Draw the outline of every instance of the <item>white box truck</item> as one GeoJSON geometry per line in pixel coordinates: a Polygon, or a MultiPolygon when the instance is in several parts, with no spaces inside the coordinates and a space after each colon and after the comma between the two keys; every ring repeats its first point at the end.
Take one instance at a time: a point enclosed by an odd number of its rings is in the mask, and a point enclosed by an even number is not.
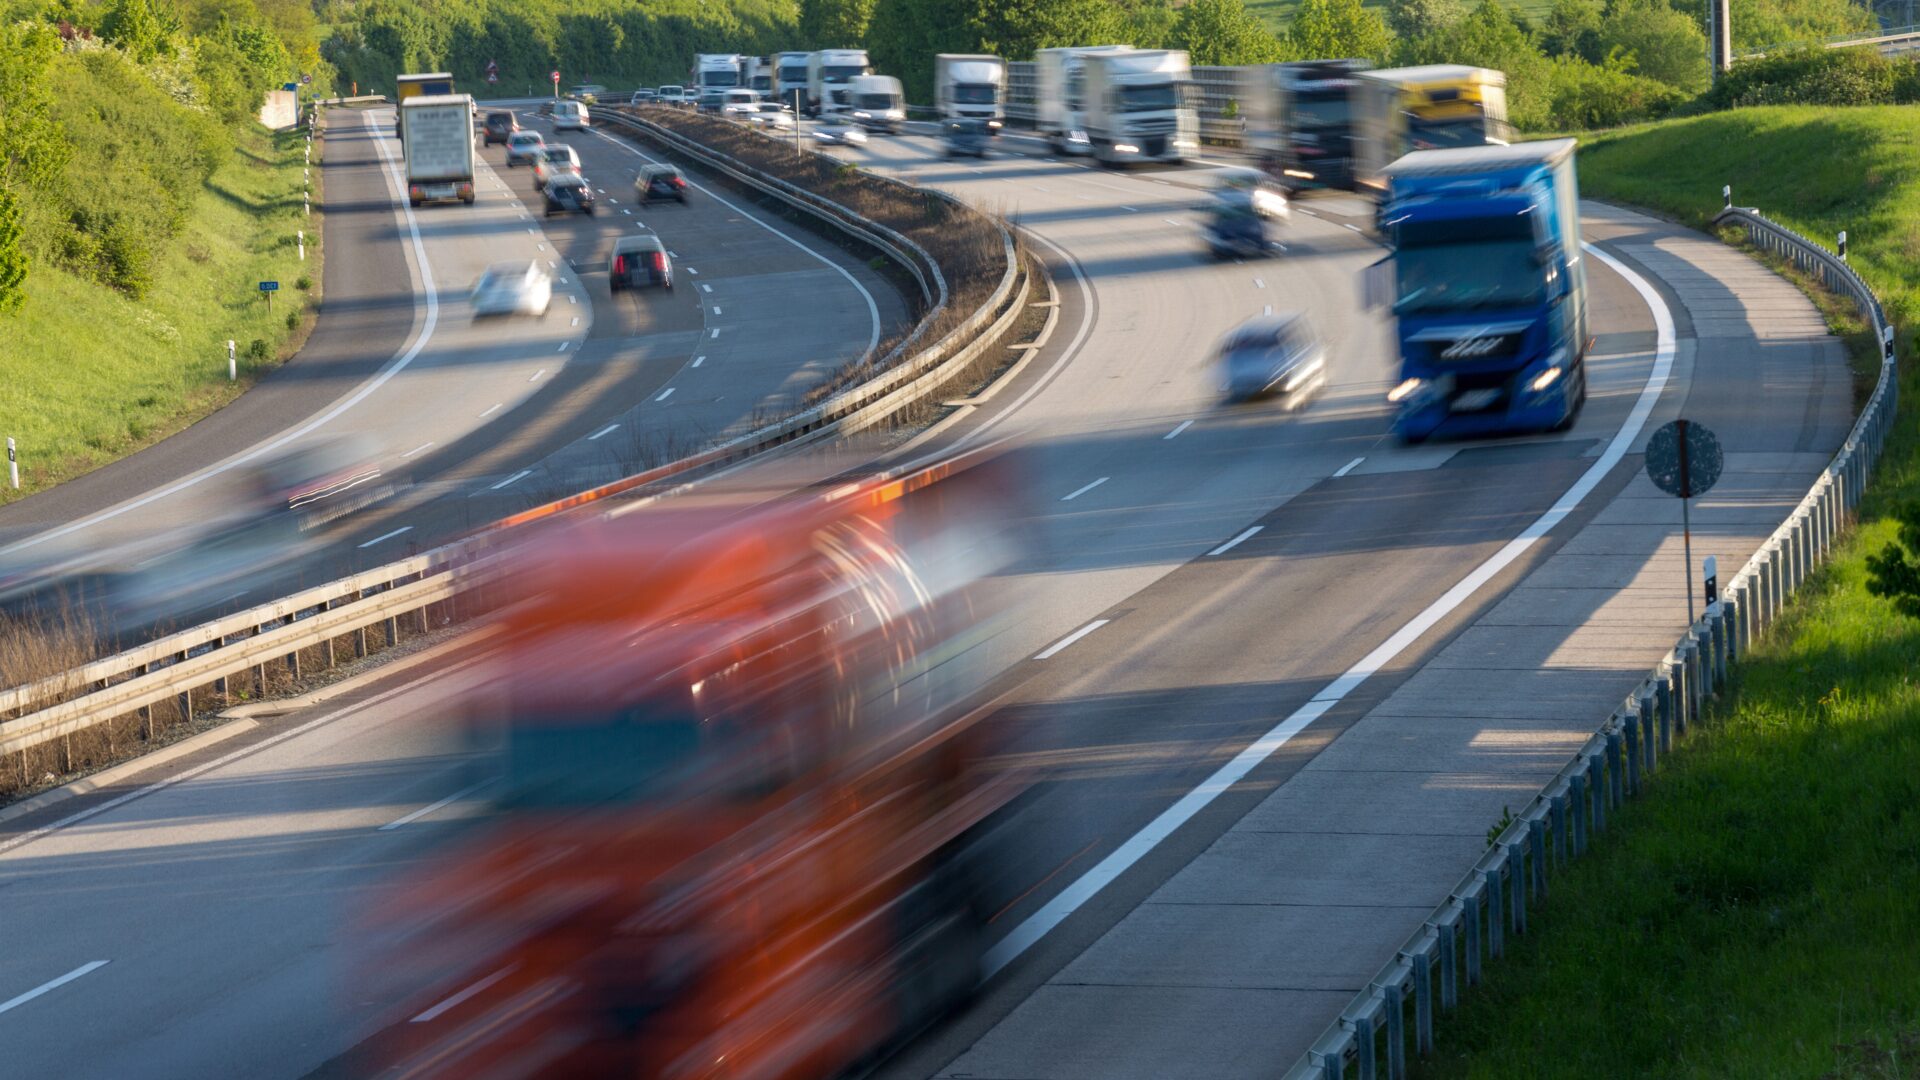
{"type": "Polygon", "coordinates": [[[744,87],[743,57],[739,54],[696,54],[693,75],[693,85],[698,95],[698,107],[703,110],[718,112],[723,102],[727,90],[744,87]]]}
{"type": "Polygon", "coordinates": [[[1089,54],[1084,60],[1084,128],[1093,156],[1104,165],[1114,166],[1137,162],[1180,162],[1198,150],[1197,115],[1188,98],[1192,75],[1185,50],[1130,50],[1089,54]]]}
{"type": "Polygon", "coordinates": [[[815,116],[828,111],[844,110],[850,106],[850,81],[855,77],[870,74],[871,66],[867,51],[862,49],[835,49],[818,51],[809,56],[806,114],[815,116]]]}
{"type": "Polygon", "coordinates": [[[854,76],[849,82],[850,102],[849,116],[857,125],[874,130],[883,130],[898,136],[906,118],[904,94],[900,80],[892,76],[876,75],[854,76]]]}
{"type": "Polygon", "coordinates": [[[470,205],[475,201],[473,101],[468,94],[413,96],[401,102],[402,133],[409,201],[415,208],[429,202],[458,200],[470,205]]]}
{"type": "Polygon", "coordinates": [[[1086,57],[1097,54],[1131,51],[1131,46],[1124,45],[1043,48],[1036,52],[1035,120],[1038,132],[1049,140],[1058,153],[1087,154],[1089,146],[1084,124],[1084,66],[1086,57]]]}
{"type": "Polygon", "coordinates": [[[805,110],[808,90],[808,66],[812,53],[804,51],[778,52],[773,58],[773,92],[772,99],[795,110],[796,114],[805,110]]]}
{"type": "Polygon", "coordinates": [[[935,57],[934,81],[935,103],[941,120],[981,119],[997,130],[1003,122],[1004,110],[1005,63],[998,55],[940,54],[935,57]]]}

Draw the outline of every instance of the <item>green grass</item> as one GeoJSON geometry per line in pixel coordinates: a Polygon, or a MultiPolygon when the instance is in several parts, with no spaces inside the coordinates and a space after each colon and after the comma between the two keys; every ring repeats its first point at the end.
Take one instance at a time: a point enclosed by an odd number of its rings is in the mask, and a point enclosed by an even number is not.
{"type": "MultiPolygon", "coordinates": [[[[1549,901],[1455,1019],[1440,1024],[1438,1058],[1418,1071],[1425,1077],[1909,1077],[1920,1075],[1920,626],[1866,592],[1864,558],[1893,537],[1888,507],[1920,496],[1920,383],[1909,364],[1902,376],[1903,412],[1863,509],[1862,525],[1797,598],[1774,634],[1756,649],[1712,718],[1666,761],[1647,795],[1628,804],[1588,857],[1553,879],[1549,901]]],[[[1585,193],[1646,205],[1699,224],[1719,208],[1721,183],[1734,183],[1736,200],[1819,237],[1847,228],[1856,263],[1899,319],[1911,314],[1920,282],[1920,125],[1906,109],[1766,109],[1725,113],[1604,134],[1582,150],[1585,193]]]]}
{"type": "Polygon", "coordinates": [[[285,314],[310,300],[295,285],[303,275],[321,281],[315,218],[304,219],[301,200],[304,136],[256,129],[235,136],[236,151],[201,191],[185,227],[155,264],[152,291],[140,301],[35,261],[24,308],[0,325],[0,425],[19,445],[23,489],[15,492],[0,482],[0,502],[10,501],[89,471],[177,431],[236,397],[306,332],[289,333],[285,314]],[[271,318],[255,286],[261,279],[281,281],[271,318]],[[225,342],[238,341],[241,380],[228,383],[225,342]],[[308,231],[307,262],[297,259],[296,230],[308,231]],[[252,360],[246,353],[255,338],[265,342],[267,360],[252,360]]]}

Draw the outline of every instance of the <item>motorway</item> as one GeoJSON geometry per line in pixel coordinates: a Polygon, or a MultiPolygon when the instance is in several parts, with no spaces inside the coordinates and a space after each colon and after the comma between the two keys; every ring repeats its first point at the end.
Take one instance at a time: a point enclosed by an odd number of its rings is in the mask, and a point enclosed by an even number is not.
{"type": "MultiPolygon", "coordinates": [[[[0,562],[128,548],[113,561],[120,566],[161,555],[137,606],[143,621],[189,623],[428,548],[496,518],[702,447],[763,417],[791,412],[806,391],[908,325],[909,309],[897,290],[857,256],[695,174],[689,204],[634,205],[632,177],[649,158],[628,142],[594,132],[566,133],[605,200],[597,216],[544,217],[528,168],[506,168],[503,146],[484,150],[477,205],[407,208],[391,109],[334,110],[324,116],[322,213],[328,255],[317,327],[305,350],[236,403],[153,448],[0,511],[0,562]],[[363,436],[396,495],[290,543],[283,528],[239,529],[223,548],[240,552],[230,566],[192,557],[200,525],[234,512],[249,466],[341,433],[363,436]],[[553,306],[539,319],[475,320],[465,296],[488,264],[537,259],[556,273],[553,306]],[[608,293],[604,261],[615,237],[644,229],[659,234],[677,258],[677,290],[608,293]]],[[[528,126],[553,134],[529,109],[528,126]]]]}
{"type": "MultiPolygon", "coordinates": [[[[1018,573],[1032,614],[994,644],[1016,690],[1007,715],[1038,734],[1024,752],[1046,778],[1000,827],[1019,837],[1018,858],[996,883],[994,975],[979,1001],[882,1066],[883,1076],[1149,1076],[1185,1059],[1195,1075],[1247,1075],[1283,1069],[1288,1052],[1242,1030],[1208,1029],[1207,1059],[1168,1054],[1210,1000],[1188,998],[1182,1014],[1111,997],[1113,976],[1059,977],[1124,934],[1158,892],[1210,858],[1269,796],[1291,791],[1339,739],[1416,682],[1424,668],[1590,528],[1630,490],[1645,433],[1686,406],[1744,428],[1729,449],[1779,459],[1816,457],[1844,431],[1848,386],[1837,351],[1800,323],[1762,350],[1764,315],[1709,315],[1712,275],[1659,255],[1707,242],[1645,218],[1589,207],[1594,347],[1589,407],[1568,433],[1403,449],[1386,437],[1391,348],[1385,323],[1358,305],[1357,272],[1379,256],[1353,199],[1303,201],[1276,260],[1215,264],[1202,255],[1195,212],[1202,170],[1107,173],[1023,153],[955,166],[927,138],[876,138],[856,154],[868,165],[1014,215],[1052,266],[1062,305],[1047,346],[986,404],[960,412],[912,451],[924,454],[1011,434],[1030,447],[1041,545],[1018,573]],[[1331,349],[1331,383],[1308,409],[1224,408],[1203,358],[1226,329],[1268,308],[1308,310],[1331,349]]],[[[0,967],[0,1016],[0,1037],[23,1072],[69,1075],[353,1075],[344,1052],[372,1031],[390,988],[345,928],[485,797],[468,765],[419,721],[473,672],[461,666],[426,675],[399,673],[338,702],[277,720],[144,778],[162,785],[141,794],[106,792],[17,823],[0,845],[0,890],[17,943],[0,967]]],[[[1567,709],[1591,729],[1608,710],[1609,672],[1567,709]]],[[[1676,589],[1667,610],[1639,617],[1634,630],[1671,639],[1684,621],[1676,589]]],[[[1435,864],[1466,866],[1453,836],[1429,842],[1435,864]]],[[[1332,989],[1300,1007],[1324,1023],[1345,996],[1332,989]]],[[[1236,917],[1191,895],[1180,902],[1222,926],[1236,917]]],[[[1719,290],[1736,312],[1747,288],[1776,302],[1760,280],[1719,290]]],[[[1274,873],[1311,878],[1318,863],[1281,861],[1274,873]]]]}

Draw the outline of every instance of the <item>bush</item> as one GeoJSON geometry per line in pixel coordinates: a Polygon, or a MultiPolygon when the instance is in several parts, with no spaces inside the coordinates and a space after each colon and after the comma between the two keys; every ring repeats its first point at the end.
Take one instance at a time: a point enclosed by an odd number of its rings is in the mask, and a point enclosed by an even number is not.
{"type": "Polygon", "coordinates": [[[307,275],[302,274],[295,282],[295,287],[302,291],[307,291],[311,289],[313,284],[311,278],[307,275]]]}
{"type": "Polygon", "coordinates": [[[1550,75],[1550,127],[1565,130],[1611,127],[1663,117],[1688,98],[1684,92],[1662,82],[1612,68],[1598,67],[1571,57],[1559,57],[1554,60],[1550,75]]]}
{"type": "Polygon", "coordinates": [[[266,361],[272,354],[271,347],[267,341],[257,337],[248,344],[246,356],[250,359],[256,361],[266,361]]]}
{"type": "Polygon", "coordinates": [[[1870,47],[1841,49],[1801,48],[1737,63],[1702,99],[1716,108],[1798,104],[1832,106],[1891,104],[1901,100],[1896,91],[1912,94],[1916,86],[1914,60],[1889,59],[1870,47]]]}
{"type": "Polygon", "coordinates": [[[299,327],[301,319],[301,315],[300,311],[296,309],[287,313],[285,320],[286,327],[289,332],[297,331],[299,327]]]}

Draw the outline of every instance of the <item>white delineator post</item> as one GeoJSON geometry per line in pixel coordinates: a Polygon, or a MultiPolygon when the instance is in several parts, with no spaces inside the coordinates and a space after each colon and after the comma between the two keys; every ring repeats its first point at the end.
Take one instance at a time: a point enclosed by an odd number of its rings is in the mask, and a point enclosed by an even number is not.
{"type": "Polygon", "coordinates": [[[227,343],[227,355],[230,381],[237,380],[237,361],[235,341],[230,338],[227,343]]]}
{"type": "Polygon", "coordinates": [[[9,470],[9,478],[11,487],[16,490],[20,488],[19,474],[15,439],[9,436],[6,440],[6,447],[9,470]]]}
{"type": "Polygon", "coordinates": [[[304,261],[304,231],[300,229],[297,233],[298,256],[300,261],[304,261]]]}

